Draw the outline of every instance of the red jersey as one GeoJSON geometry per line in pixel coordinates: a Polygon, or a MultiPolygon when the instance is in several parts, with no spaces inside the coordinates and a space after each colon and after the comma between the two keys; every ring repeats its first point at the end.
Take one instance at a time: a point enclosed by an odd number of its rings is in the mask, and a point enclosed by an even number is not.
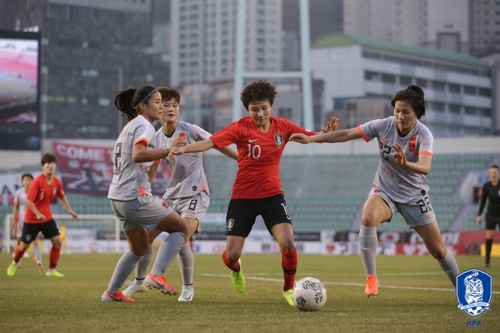
{"type": "Polygon", "coordinates": [[[270,116],[271,123],[269,131],[265,134],[255,125],[250,117],[245,117],[229,125],[212,136],[210,138],[219,150],[233,143],[237,145],[238,157],[238,169],[231,197],[233,199],[258,199],[265,198],[284,193],[281,182],[279,172],[280,159],[286,144],[293,133],[302,133],[309,136],[314,135],[315,131],[308,131],[284,118],[277,118],[270,116]]]}
{"type": "Polygon", "coordinates": [[[32,210],[28,207],[25,214],[24,221],[26,223],[43,223],[53,219],[50,207],[52,201],[54,197],[63,198],[65,194],[62,188],[62,182],[58,178],[54,176],[51,184],[48,183],[44,174],[43,173],[36,177],[35,177],[30,186],[26,198],[33,202],[35,206],[46,218],[45,220],[38,220],[32,210]]]}

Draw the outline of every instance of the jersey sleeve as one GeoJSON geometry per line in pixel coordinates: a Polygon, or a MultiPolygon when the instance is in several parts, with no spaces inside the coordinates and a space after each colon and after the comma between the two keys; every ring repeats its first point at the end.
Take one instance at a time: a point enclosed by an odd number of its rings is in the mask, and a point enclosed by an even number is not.
{"type": "Polygon", "coordinates": [[[192,124],[190,127],[190,133],[195,141],[201,141],[209,139],[211,136],[211,134],[200,127],[196,125],[192,124]]]}
{"type": "Polygon", "coordinates": [[[65,196],[65,193],[63,189],[62,182],[60,179],[56,178],[55,178],[57,181],[57,187],[58,189],[56,194],[55,195],[56,197],[61,199],[62,198],[65,196]]]}
{"type": "Polygon", "coordinates": [[[148,146],[154,141],[155,131],[153,126],[145,120],[145,121],[138,126],[137,127],[134,132],[134,136],[133,145],[135,145],[141,143],[145,144],[146,148],[148,146]]]}
{"type": "Polygon", "coordinates": [[[487,187],[488,183],[485,183],[482,188],[482,193],[481,197],[478,211],[477,216],[483,215],[482,214],[485,207],[488,196],[488,192],[487,187]]]}
{"type": "Polygon", "coordinates": [[[377,137],[381,131],[385,126],[386,119],[378,119],[376,120],[370,121],[358,126],[357,129],[362,138],[367,142],[368,142],[377,137]]]}
{"type": "Polygon", "coordinates": [[[286,125],[288,129],[287,137],[285,139],[287,143],[289,138],[293,133],[300,133],[304,134],[308,136],[312,136],[316,134],[316,132],[312,130],[305,129],[298,125],[285,118],[281,118],[281,122],[282,120],[286,125]]]}
{"type": "Polygon", "coordinates": [[[221,130],[210,137],[217,149],[221,149],[226,147],[233,143],[237,143],[239,135],[238,122],[234,122],[221,130]]]}
{"type": "Polygon", "coordinates": [[[420,142],[419,154],[423,154],[433,156],[433,136],[429,129],[427,128],[426,127],[421,136],[422,138],[421,144],[420,142]]]}
{"type": "Polygon", "coordinates": [[[20,199],[19,199],[21,192],[19,191],[23,189],[22,188],[17,191],[16,192],[14,196],[14,205],[19,205],[20,203],[20,199]]]}

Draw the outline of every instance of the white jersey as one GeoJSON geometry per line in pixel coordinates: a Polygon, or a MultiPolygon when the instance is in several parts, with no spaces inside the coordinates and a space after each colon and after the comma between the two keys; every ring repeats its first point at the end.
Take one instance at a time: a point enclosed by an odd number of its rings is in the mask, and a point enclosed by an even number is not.
{"type": "Polygon", "coordinates": [[[121,201],[129,201],[134,199],[143,194],[151,194],[151,189],[147,172],[147,167],[152,163],[134,163],[132,160],[132,154],[133,146],[140,142],[145,142],[149,149],[155,149],[154,142],[155,129],[152,124],[141,115],[139,115],[128,123],[123,129],[118,138],[114,148],[113,167],[113,176],[108,195],[109,199],[121,201]]]}
{"type": "Polygon", "coordinates": [[[374,120],[358,126],[358,131],[366,142],[371,140],[376,137],[379,143],[380,153],[379,166],[375,176],[373,185],[374,189],[383,191],[392,201],[400,203],[409,203],[417,199],[420,199],[429,192],[429,186],[425,175],[410,170],[397,164],[394,159],[394,148],[391,147],[396,143],[400,144],[406,156],[407,161],[412,162],[417,162],[419,158],[419,154],[433,155],[433,136],[429,129],[423,124],[419,122],[411,131],[404,136],[401,136],[397,128],[397,122],[394,116],[390,116],[389,118],[374,120]]]}
{"type": "MultiPolygon", "coordinates": [[[[203,166],[202,153],[187,153],[175,156],[175,160],[165,159],[172,171],[172,177],[167,187],[164,197],[171,199],[176,198],[181,198],[190,197],[195,195],[202,191],[209,193],[206,177],[203,166]]],[[[187,144],[208,139],[212,135],[196,125],[179,121],[177,127],[170,137],[164,134],[162,127],[156,133],[156,145],[160,148],[169,148],[179,136],[179,134],[184,133],[187,144]]]]}
{"type": "Polygon", "coordinates": [[[14,198],[14,204],[19,204],[18,210],[19,222],[22,223],[24,222],[24,218],[26,211],[27,207],[26,198],[27,194],[24,190],[24,188],[21,188],[16,191],[14,198]]]}

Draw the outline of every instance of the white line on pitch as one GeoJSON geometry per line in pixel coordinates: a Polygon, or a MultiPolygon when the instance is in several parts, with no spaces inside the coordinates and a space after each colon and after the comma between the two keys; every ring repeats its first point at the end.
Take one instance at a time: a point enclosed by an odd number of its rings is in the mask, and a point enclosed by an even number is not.
{"type": "MultiPolygon", "coordinates": [[[[383,288],[397,289],[416,290],[440,291],[449,291],[454,292],[454,290],[449,288],[438,288],[416,287],[394,286],[382,285],[383,288]]],[[[245,279],[257,280],[275,282],[281,282],[284,280],[280,279],[266,278],[261,277],[251,276],[245,275],[245,279]]],[[[326,285],[336,285],[355,286],[359,286],[363,287],[366,284],[357,283],[335,282],[327,282],[321,281],[326,285]]],[[[201,274],[202,276],[211,277],[228,277],[228,274],[201,274]]],[[[493,291],[493,294],[500,294],[500,291],[493,291]]]]}

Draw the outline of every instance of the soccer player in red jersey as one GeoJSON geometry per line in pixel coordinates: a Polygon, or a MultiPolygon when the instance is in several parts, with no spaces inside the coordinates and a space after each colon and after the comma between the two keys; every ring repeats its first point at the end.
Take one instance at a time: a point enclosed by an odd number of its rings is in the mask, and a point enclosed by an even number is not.
{"type": "MultiPolygon", "coordinates": [[[[246,288],[240,260],[245,240],[252,228],[258,215],[262,216],[269,232],[274,236],[280,247],[284,277],[283,297],[292,306],[292,291],[298,262],[297,253],[294,242],[292,221],[288,213],[279,173],[279,162],[285,146],[294,132],[299,132],[310,136],[317,133],[305,129],[284,118],[278,118],[271,115],[272,106],[277,93],[275,88],[268,80],[258,79],[245,86],[240,98],[250,115],[229,125],[209,138],[183,147],[178,147],[172,151],[171,155],[200,152],[213,148],[221,149],[236,143],[238,154],[238,169],[226,217],[226,249],[222,255],[224,263],[231,271],[232,284],[236,291],[242,293],[246,288]]],[[[322,130],[326,132],[336,130],[338,123],[338,118],[332,118],[322,130]]]]}
{"type": "Polygon", "coordinates": [[[28,208],[24,217],[24,224],[21,239],[21,244],[16,248],[13,260],[7,271],[7,276],[14,276],[18,267],[17,264],[22,257],[32,241],[35,239],[40,232],[44,235],[45,239],[50,239],[52,246],[49,257],[50,265],[46,275],[56,277],[61,277],[65,276],[55,270],[60,256],[61,246],[61,239],[58,227],[52,216],[50,205],[54,197],[59,198],[67,211],[76,220],[78,215],[71,208],[63,190],[61,181],[55,176],[56,164],[56,159],[54,155],[47,153],[42,157],[41,161],[43,172],[33,180],[29,188],[26,199],[28,208]]]}

